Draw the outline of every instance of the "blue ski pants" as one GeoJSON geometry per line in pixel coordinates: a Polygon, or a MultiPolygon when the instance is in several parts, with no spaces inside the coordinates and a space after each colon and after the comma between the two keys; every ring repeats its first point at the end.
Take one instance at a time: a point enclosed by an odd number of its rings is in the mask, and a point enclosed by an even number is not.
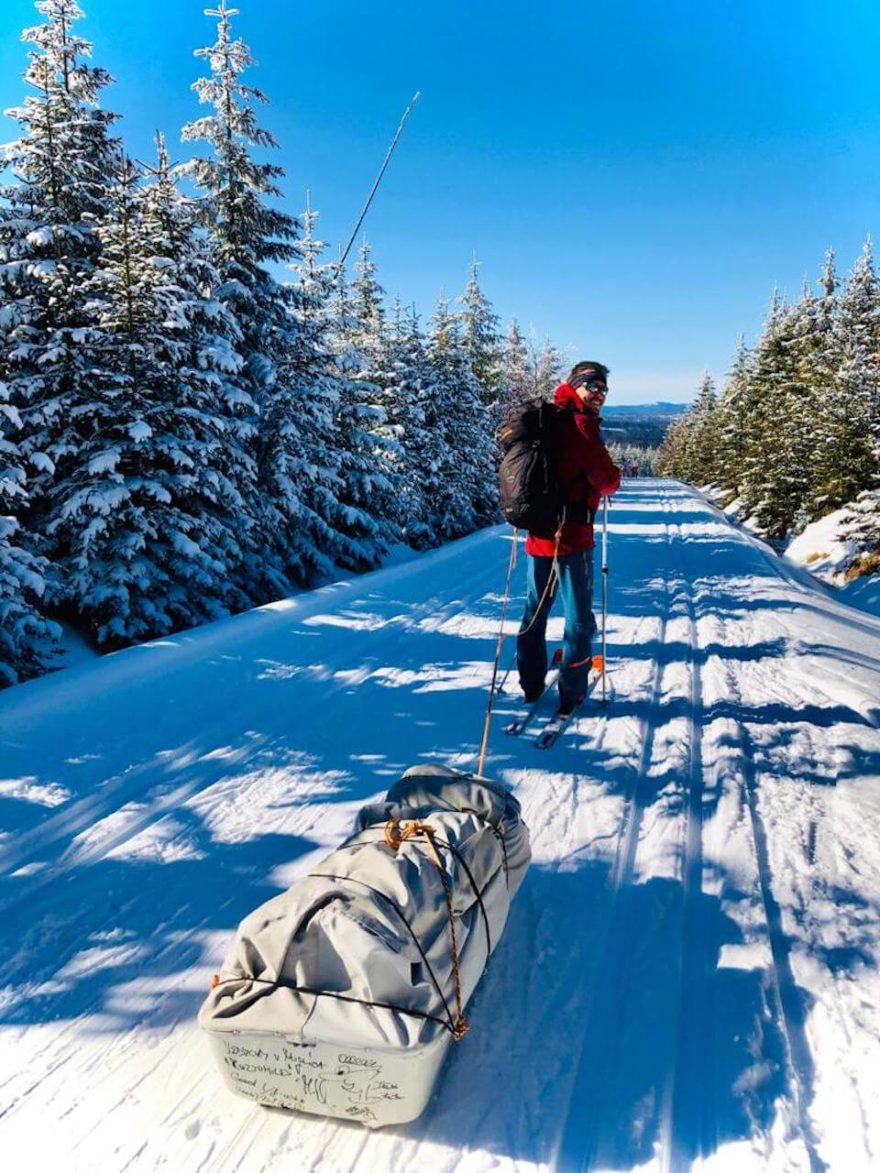
{"type": "Polygon", "coordinates": [[[517,665],[521,684],[527,695],[542,687],[548,668],[546,640],[546,624],[556,594],[561,595],[565,619],[562,659],[559,678],[560,703],[564,707],[575,702],[585,693],[591,662],[591,640],[598,626],[592,609],[593,589],[593,550],[588,550],[557,558],[557,582],[545,593],[553,562],[552,557],[529,555],[528,560],[527,593],[525,611],[517,640],[517,665]]]}

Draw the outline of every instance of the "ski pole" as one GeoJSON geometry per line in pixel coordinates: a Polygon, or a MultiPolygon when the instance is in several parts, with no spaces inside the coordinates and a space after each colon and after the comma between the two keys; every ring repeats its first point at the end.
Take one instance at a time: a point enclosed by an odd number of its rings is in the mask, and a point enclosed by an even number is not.
{"type": "Polygon", "coordinates": [[[392,142],[386,154],[385,158],[362,211],[338,264],[341,272],[358,231],[367,213],[402,133],[405,124],[413,108],[421,96],[417,91],[404,113],[392,142]]]}
{"type": "Polygon", "coordinates": [[[609,570],[608,565],[608,497],[603,497],[602,570],[602,703],[606,703],[606,626],[607,604],[607,587],[609,570]]]}
{"type": "Polygon", "coordinates": [[[496,646],[495,656],[484,725],[482,740],[479,753],[477,772],[477,777],[482,777],[487,751],[490,725],[493,706],[496,695],[496,689],[497,677],[503,643],[505,638],[504,628],[513,572],[517,559],[518,531],[514,529],[508,568],[499,629],[496,646]]]}

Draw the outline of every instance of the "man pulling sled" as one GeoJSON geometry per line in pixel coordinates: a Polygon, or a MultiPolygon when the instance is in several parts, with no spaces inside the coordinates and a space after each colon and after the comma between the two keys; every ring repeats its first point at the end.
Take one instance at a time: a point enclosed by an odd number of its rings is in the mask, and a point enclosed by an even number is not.
{"type": "Polygon", "coordinates": [[[592,639],[597,627],[593,609],[593,577],[594,521],[601,497],[610,497],[620,486],[620,473],[599,435],[600,411],[608,392],[608,368],[600,362],[584,361],[575,364],[566,382],[557,387],[552,404],[533,399],[512,412],[498,434],[503,454],[500,472],[502,508],[508,522],[528,531],[526,552],[529,557],[526,606],[517,640],[517,668],[525,699],[531,703],[543,695],[548,668],[546,637],[547,620],[557,592],[562,598],[565,626],[558,682],[561,720],[570,716],[586,694],[590,668],[592,639]]]}

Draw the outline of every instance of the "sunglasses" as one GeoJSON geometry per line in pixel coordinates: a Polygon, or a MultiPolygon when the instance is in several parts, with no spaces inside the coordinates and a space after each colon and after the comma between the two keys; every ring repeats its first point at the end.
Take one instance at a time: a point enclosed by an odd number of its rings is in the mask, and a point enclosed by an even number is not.
{"type": "Polygon", "coordinates": [[[597,379],[588,379],[582,385],[584,390],[596,395],[607,396],[608,390],[607,385],[603,380],[597,379]]]}

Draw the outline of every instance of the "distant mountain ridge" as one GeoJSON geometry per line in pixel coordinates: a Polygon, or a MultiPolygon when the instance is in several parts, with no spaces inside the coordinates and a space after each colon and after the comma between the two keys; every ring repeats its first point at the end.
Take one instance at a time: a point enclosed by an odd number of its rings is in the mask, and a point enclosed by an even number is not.
{"type": "Polygon", "coordinates": [[[631,415],[679,415],[688,410],[691,404],[674,402],[659,401],[654,403],[626,405],[607,405],[603,410],[603,417],[622,414],[631,415]]]}
{"type": "Polygon", "coordinates": [[[691,405],[686,403],[661,402],[637,405],[609,405],[602,410],[602,432],[607,442],[654,447],[660,447],[669,427],[683,416],[691,405]]]}

